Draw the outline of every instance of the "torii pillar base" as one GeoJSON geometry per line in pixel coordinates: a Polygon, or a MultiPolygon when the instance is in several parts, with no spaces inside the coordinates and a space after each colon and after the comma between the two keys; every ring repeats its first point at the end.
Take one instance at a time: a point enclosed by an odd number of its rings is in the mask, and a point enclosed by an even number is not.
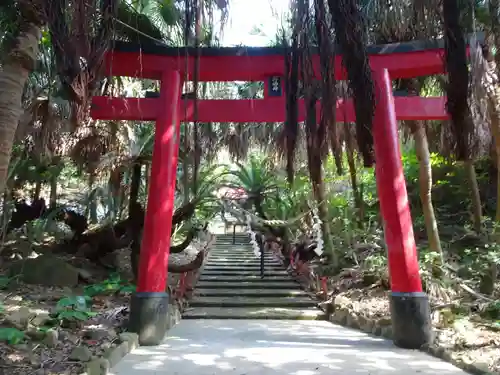
{"type": "Polygon", "coordinates": [[[168,309],[169,305],[169,297],[168,293],[156,293],[138,292],[131,297],[130,308],[129,331],[137,334],[139,338],[139,342],[141,346],[153,346],[158,345],[162,342],[169,327],[168,309]]]}
{"type": "Polygon", "coordinates": [[[405,293],[397,292],[391,292],[390,299],[390,308],[392,323],[393,337],[393,341],[396,346],[407,349],[419,349],[433,342],[432,332],[430,304],[427,295],[422,292],[405,293]]]}

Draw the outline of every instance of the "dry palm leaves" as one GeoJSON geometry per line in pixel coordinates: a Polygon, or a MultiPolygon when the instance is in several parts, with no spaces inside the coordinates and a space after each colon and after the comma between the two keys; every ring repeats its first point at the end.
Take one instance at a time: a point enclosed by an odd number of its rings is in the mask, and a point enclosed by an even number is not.
{"type": "Polygon", "coordinates": [[[107,154],[112,146],[111,142],[111,138],[106,130],[95,126],[88,128],[81,128],[76,136],[70,155],[76,165],[90,173],[91,172],[95,171],[101,162],[101,157],[107,154]]]}
{"type": "Polygon", "coordinates": [[[37,97],[30,102],[20,119],[16,132],[16,142],[26,141],[30,145],[33,156],[40,160],[45,159],[50,159],[56,155],[61,155],[67,153],[67,141],[70,136],[68,132],[67,112],[64,104],[48,97],[37,97]]]}
{"type": "Polygon", "coordinates": [[[227,146],[229,153],[234,159],[239,160],[243,159],[247,156],[249,147],[249,140],[248,133],[244,131],[244,124],[234,124],[230,123],[228,131],[224,135],[224,142],[227,146]]]}
{"type": "Polygon", "coordinates": [[[321,108],[320,131],[325,132],[328,136],[336,166],[338,175],[342,175],[343,173],[341,152],[341,148],[337,132],[336,121],[336,102],[337,98],[336,94],[335,69],[334,60],[335,62],[335,53],[330,37],[329,26],[326,17],[326,12],[324,0],[314,0],[315,19],[314,20],[317,43],[319,51],[320,66],[322,79],[321,84],[321,100],[322,104],[321,108]]]}
{"type": "Polygon", "coordinates": [[[58,74],[66,90],[73,107],[72,114],[72,122],[75,127],[87,121],[92,95],[98,87],[101,78],[101,70],[105,55],[112,39],[113,23],[118,7],[118,0],[77,0],[72,2],[70,7],[66,0],[51,0],[45,2],[45,15],[50,31],[52,45],[54,49],[58,74]]]}
{"type": "Polygon", "coordinates": [[[374,90],[371,72],[366,48],[367,36],[365,21],[360,9],[358,8],[356,0],[328,0],[331,15],[335,28],[336,36],[342,50],[343,64],[346,70],[350,88],[353,93],[353,98],[356,117],[356,123],[358,146],[363,157],[364,165],[368,167],[372,165],[374,161],[373,150],[373,144],[372,125],[374,113],[374,90]]]}

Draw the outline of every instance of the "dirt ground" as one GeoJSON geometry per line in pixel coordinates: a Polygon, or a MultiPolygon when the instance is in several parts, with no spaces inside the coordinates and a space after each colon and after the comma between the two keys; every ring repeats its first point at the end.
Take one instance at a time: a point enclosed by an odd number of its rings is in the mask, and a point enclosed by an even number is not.
{"type": "MultiPolygon", "coordinates": [[[[3,259],[0,271],[0,374],[11,375],[77,375],[84,371],[85,363],[93,357],[101,356],[117,342],[119,334],[124,331],[128,317],[129,300],[134,287],[131,283],[130,261],[129,250],[123,249],[113,254],[117,264],[118,272],[98,267],[81,258],[57,255],[58,261],[63,261],[78,269],[79,274],[78,285],[70,287],[55,287],[27,284],[9,274],[12,264],[12,259],[3,259]],[[83,305],[79,305],[84,297],[83,305]],[[84,310],[83,316],[80,310],[84,310]]],[[[184,253],[171,255],[170,262],[183,263],[191,261],[199,251],[207,246],[207,238],[198,241],[194,241],[184,253]]],[[[169,286],[173,291],[178,284],[179,275],[169,275],[169,286]]]]}

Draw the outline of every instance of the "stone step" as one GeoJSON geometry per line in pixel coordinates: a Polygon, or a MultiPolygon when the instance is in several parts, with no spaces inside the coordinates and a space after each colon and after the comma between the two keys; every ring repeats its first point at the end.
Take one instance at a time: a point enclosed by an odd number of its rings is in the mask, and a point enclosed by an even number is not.
{"type": "MultiPolygon", "coordinates": [[[[230,264],[218,262],[214,262],[209,259],[205,264],[205,268],[224,268],[229,270],[238,269],[251,270],[256,269],[260,269],[260,262],[256,262],[252,263],[244,262],[234,263],[230,264]]],[[[264,262],[264,267],[274,268],[282,270],[286,269],[280,263],[276,262],[271,262],[267,261],[269,262],[264,262]]]]}
{"type": "MultiPolygon", "coordinates": [[[[240,236],[242,237],[237,237],[235,238],[235,242],[236,244],[240,244],[249,245],[251,240],[250,239],[248,236],[240,236]]],[[[232,237],[229,238],[219,239],[214,243],[216,244],[233,245],[233,241],[232,237]]]]}
{"type": "Polygon", "coordinates": [[[233,282],[212,280],[208,281],[203,281],[199,280],[196,285],[195,290],[199,289],[266,289],[270,290],[283,289],[291,289],[295,288],[300,291],[300,285],[292,280],[284,281],[280,282],[268,280],[263,280],[259,278],[258,281],[245,282],[241,281],[237,281],[233,282]]]}
{"type": "MultiPolygon", "coordinates": [[[[253,259],[260,259],[260,255],[256,256],[251,250],[244,252],[237,251],[217,252],[210,252],[209,255],[211,257],[216,257],[232,259],[248,258],[253,259]]],[[[266,255],[263,257],[271,257],[271,255],[266,255]]]]}
{"type": "MultiPolygon", "coordinates": [[[[208,258],[206,265],[210,264],[210,266],[215,265],[219,267],[249,267],[249,268],[254,267],[260,267],[260,260],[255,259],[253,260],[241,260],[233,262],[228,262],[224,260],[208,258]]],[[[267,266],[282,267],[281,263],[274,259],[264,259],[264,264],[267,266]]]]}
{"type": "Polygon", "coordinates": [[[251,244],[247,240],[243,241],[239,241],[237,240],[234,244],[231,240],[231,242],[216,242],[214,245],[213,250],[220,249],[225,250],[235,248],[240,250],[244,249],[247,250],[251,250],[252,248],[251,244]]]}
{"type": "MultiPolygon", "coordinates": [[[[250,241],[250,237],[245,233],[241,233],[241,234],[236,233],[235,238],[236,242],[240,241],[246,243],[247,243],[250,241]]],[[[220,237],[217,238],[217,242],[231,242],[232,244],[233,238],[232,232],[231,234],[223,237],[222,238],[220,237]]]]}
{"type": "Polygon", "coordinates": [[[213,248],[209,252],[213,252],[222,251],[220,252],[227,251],[252,251],[252,246],[248,244],[215,244],[213,248]]]}
{"type": "Polygon", "coordinates": [[[246,232],[240,233],[237,230],[237,232],[233,234],[231,229],[231,233],[222,234],[218,234],[216,238],[218,239],[216,240],[223,239],[232,239],[234,234],[235,238],[242,237],[248,238],[249,236],[246,232]]]}
{"type": "MultiPolygon", "coordinates": [[[[235,263],[230,264],[215,260],[209,258],[206,262],[205,266],[215,267],[240,268],[251,269],[256,268],[260,268],[260,262],[255,262],[251,263],[242,261],[235,263]]],[[[264,266],[275,267],[281,267],[283,270],[283,266],[279,263],[275,261],[268,260],[264,260],[264,266]]]]}
{"type": "MultiPolygon", "coordinates": [[[[231,233],[221,234],[217,234],[217,240],[222,239],[229,238],[233,238],[233,235],[232,230],[231,233]]],[[[248,238],[248,234],[246,233],[236,232],[234,235],[236,237],[244,237],[248,238]]]]}
{"type": "Polygon", "coordinates": [[[230,289],[219,289],[201,288],[197,288],[194,292],[194,296],[205,296],[222,297],[226,296],[243,297],[295,297],[308,296],[305,292],[299,289],[244,289],[240,290],[230,289]]]}
{"type": "MultiPolygon", "coordinates": [[[[201,275],[206,276],[230,276],[234,277],[243,276],[256,276],[260,277],[260,270],[252,270],[248,271],[244,270],[239,271],[237,270],[230,271],[212,270],[208,270],[204,269],[201,275]]],[[[284,271],[274,271],[266,269],[265,268],[264,273],[265,277],[270,277],[287,276],[287,273],[284,271]]]]}
{"type": "MultiPolygon", "coordinates": [[[[202,273],[206,273],[207,270],[211,274],[218,274],[224,272],[238,274],[246,273],[251,274],[260,274],[261,271],[260,268],[251,268],[253,269],[245,268],[236,268],[214,267],[209,268],[205,267],[202,273]]],[[[285,276],[289,274],[281,267],[272,267],[266,265],[264,268],[264,272],[275,273],[280,276],[285,276]]]]}
{"type": "Polygon", "coordinates": [[[250,242],[250,239],[246,238],[244,239],[236,239],[235,243],[232,242],[232,238],[231,240],[217,241],[215,243],[215,249],[219,246],[226,248],[234,247],[243,248],[247,248],[247,247],[251,248],[252,246],[250,242]]]}
{"type": "Polygon", "coordinates": [[[214,253],[221,252],[221,253],[228,252],[232,253],[237,252],[248,252],[253,253],[253,248],[249,245],[218,245],[216,244],[210,251],[210,253],[214,253]]]}
{"type": "Polygon", "coordinates": [[[307,297],[231,297],[217,297],[209,296],[207,297],[197,297],[190,301],[189,305],[192,307],[301,307],[305,308],[310,307],[315,307],[318,303],[307,297]]]}
{"type": "Polygon", "coordinates": [[[250,276],[230,276],[206,275],[206,276],[202,273],[200,276],[199,281],[210,281],[233,282],[255,282],[264,280],[271,281],[286,282],[292,280],[287,276],[265,276],[263,280],[260,275],[250,276]]]}
{"type": "MultiPolygon", "coordinates": [[[[244,235],[238,236],[238,234],[235,238],[235,242],[238,243],[249,244],[251,240],[249,236],[248,235],[244,235]]],[[[233,237],[231,236],[233,235],[222,238],[217,238],[216,243],[215,241],[216,244],[220,243],[227,244],[232,244],[233,242],[233,237]]]]}
{"type": "MultiPolygon", "coordinates": [[[[260,264],[260,258],[253,256],[246,256],[248,255],[242,256],[234,255],[214,256],[210,255],[207,257],[207,261],[209,260],[212,262],[220,262],[221,264],[234,265],[245,263],[254,264],[260,264]],[[233,262],[228,262],[230,260],[233,262]]],[[[272,262],[276,263],[277,262],[275,258],[268,257],[264,257],[264,262],[272,262]]]]}
{"type": "Polygon", "coordinates": [[[250,240],[247,236],[246,238],[236,238],[234,244],[232,239],[229,239],[220,241],[216,241],[215,244],[216,248],[218,246],[228,247],[233,246],[240,246],[251,247],[250,240]]]}
{"type": "MultiPolygon", "coordinates": [[[[235,261],[238,260],[260,260],[260,256],[261,255],[257,256],[251,251],[247,251],[249,252],[238,252],[216,253],[210,253],[209,252],[208,257],[216,258],[220,258],[222,260],[231,260],[235,261]]],[[[264,255],[264,259],[273,259],[275,258],[272,254],[266,255],[268,254],[264,255]]]]}
{"type": "MultiPolygon", "coordinates": [[[[238,257],[242,257],[257,258],[252,250],[244,251],[233,251],[229,250],[224,252],[220,251],[212,251],[208,254],[211,256],[216,256],[224,258],[225,257],[232,257],[230,258],[238,257]]],[[[263,255],[266,256],[271,256],[269,255],[263,255]]]]}
{"type": "MultiPolygon", "coordinates": [[[[221,255],[215,254],[209,254],[206,259],[214,259],[223,262],[235,263],[256,261],[260,263],[260,256],[256,256],[252,253],[248,253],[244,254],[225,254],[221,255]]],[[[277,259],[270,255],[265,255],[264,258],[265,261],[272,261],[277,259]]]]}
{"type": "MultiPolygon", "coordinates": [[[[211,257],[219,258],[222,260],[229,261],[252,260],[260,260],[260,255],[255,255],[252,250],[247,252],[238,252],[216,253],[209,253],[208,256],[211,257]]],[[[264,259],[273,259],[277,258],[274,255],[270,254],[264,254],[264,259]]]]}
{"type": "Polygon", "coordinates": [[[229,308],[205,307],[203,308],[196,308],[188,309],[184,312],[183,317],[185,319],[249,319],[272,320],[326,320],[328,316],[320,310],[313,308],[308,309],[294,308],[267,308],[251,307],[247,308],[239,307],[229,308]]]}
{"type": "MultiPolygon", "coordinates": [[[[204,268],[206,270],[212,270],[216,271],[218,270],[223,271],[221,270],[228,271],[236,271],[240,270],[245,271],[251,271],[260,270],[260,264],[256,265],[248,265],[242,264],[238,266],[236,265],[228,266],[222,265],[215,263],[207,263],[204,268]]],[[[279,264],[274,264],[264,263],[264,268],[271,269],[277,271],[282,271],[286,270],[279,264]]]]}
{"type": "MultiPolygon", "coordinates": [[[[205,265],[204,269],[215,270],[236,271],[240,270],[245,271],[259,271],[261,268],[260,264],[250,265],[243,264],[239,265],[221,265],[220,263],[208,262],[205,265]]],[[[273,263],[268,263],[264,262],[264,268],[277,271],[283,271],[286,269],[279,264],[273,263]]]]}
{"type": "Polygon", "coordinates": [[[239,256],[246,255],[256,256],[251,248],[247,249],[214,249],[209,252],[210,255],[217,255],[221,256],[234,255],[241,255],[239,256]]]}
{"type": "MultiPolygon", "coordinates": [[[[230,251],[223,253],[214,253],[210,252],[207,256],[220,258],[224,260],[229,260],[234,261],[242,259],[247,260],[260,260],[260,253],[259,255],[255,255],[253,251],[250,250],[246,252],[234,252],[230,251]]],[[[274,259],[276,258],[273,254],[269,253],[265,253],[264,256],[265,259],[274,259]]]]}
{"type": "Polygon", "coordinates": [[[240,249],[251,249],[252,247],[250,243],[246,240],[240,241],[241,240],[236,240],[234,244],[232,241],[222,242],[216,242],[214,245],[214,249],[219,249],[217,248],[225,249],[229,249],[235,247],[239,248],[240,249]]]}

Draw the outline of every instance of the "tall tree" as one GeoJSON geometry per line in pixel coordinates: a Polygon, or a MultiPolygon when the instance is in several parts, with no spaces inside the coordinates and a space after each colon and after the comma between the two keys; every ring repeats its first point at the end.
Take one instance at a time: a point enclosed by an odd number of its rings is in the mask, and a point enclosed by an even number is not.
{"type": "Polygon", "coordinates": [[[467,63],[466,41],[461,23],[461,9],[458,0],[443,0],[443,23],[445,43],[445,63],[448,76],[448,82],[446,87],[447,99],[446,107],[450,117],[456,144],[455,154],[458,160],[463,162],[467,176],[471,193],[471,205],[475,232],[481,232],[482,207],[474,164],[474,124],[468,100],[469,90],[469,69],[467,63]]]}

